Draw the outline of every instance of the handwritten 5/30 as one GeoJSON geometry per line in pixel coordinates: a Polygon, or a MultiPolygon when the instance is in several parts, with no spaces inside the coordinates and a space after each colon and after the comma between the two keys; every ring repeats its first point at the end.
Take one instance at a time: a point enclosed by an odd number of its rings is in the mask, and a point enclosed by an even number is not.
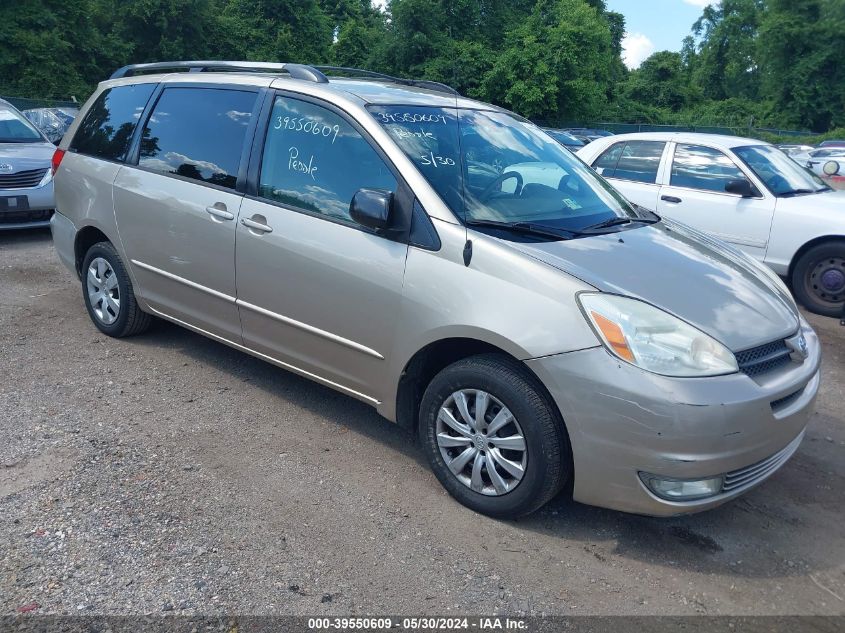
{"type": "Polygon", "coordinates": [[[432,166],[436,167],[445,166],[453,166],[456,164],[454,160],[448,157],[444,157],[430,153],[428,154],[420,155],[420,161],[423,166],[432,166]]]}
{"type": "Polygon", "coordinates": [[[274,125],[274,129],[283,129],[310,134],[327,138],[331,137],[332,145],[336,140],[340,131],[340,126],[336,124],[332,126],[325,124],[315,120],[301,117],[284,117],[278,116],[274,125]]]}

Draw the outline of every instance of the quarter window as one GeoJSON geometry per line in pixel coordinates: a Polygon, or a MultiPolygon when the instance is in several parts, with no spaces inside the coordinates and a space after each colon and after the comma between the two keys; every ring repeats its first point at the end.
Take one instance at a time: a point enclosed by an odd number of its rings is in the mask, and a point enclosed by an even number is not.
{"type": "Polygon", "coordinates": [[[258,194],[265,198],[342,221],[351,221],[349,209],[352,198],[359,188],[370,188],[396,191],[397,181],[387,166],[368,141],[340,116],[327,109],[312,103],[278,96],[274,105],[265,144],[258,194]]]}
{"type": "Polygon", "coordinates": [[[238,172],[247,131],[258,95],[254,92],[235,90],[200,88],[166,88],[155,106],[143,131],[139,157],[139,166],[159,172],[180,176],[232,189],[236,187],[238,172]]]}
{"type": "Polygon", "coordinates": [[[665,146],[665,142],[649,141],[632,141],[625,143],[617,143],[600,156],[594,164],[596,171],[605,177],[651,184],[656,183],[657,175],[665,146]]]}
{"type": "Polygon", "coordinates": [[[72,140],[69,150],[82,154],[113,161],[124,161],[134,132],[143,111],[157,84],[153,83],[143,83],[111,88],[104,91],[96,100],[81,122],[72,140]]]}
{"type": "Polygon", "coordinates": [[[725,154],[718,150],[704,146],[680,144],[676,146],[670,182],[672,186],[724,193],[726,185],[731,181],[747,179],[743,172],[725,154]]]}

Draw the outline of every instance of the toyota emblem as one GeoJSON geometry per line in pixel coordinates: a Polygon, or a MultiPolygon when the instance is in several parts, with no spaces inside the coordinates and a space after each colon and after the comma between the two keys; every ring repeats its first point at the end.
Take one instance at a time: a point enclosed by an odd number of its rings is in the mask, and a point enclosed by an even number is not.
{"type": "Polygon", "coordinates": [[[7,163],[0,163],[0,173],[11,173],[14,169],[12,165],[7,163]]]}

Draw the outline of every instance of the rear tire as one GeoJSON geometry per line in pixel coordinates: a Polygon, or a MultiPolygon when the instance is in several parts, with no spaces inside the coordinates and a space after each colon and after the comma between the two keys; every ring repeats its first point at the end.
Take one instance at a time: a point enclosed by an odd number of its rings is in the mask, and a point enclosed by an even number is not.
{"type": "Polygon", "coordinates": [[[473,510],[493,517],[510,519],[529,514],[547,503],[566,485],[572,474],[571,452],[565,427],[555,407],[532,374],[518,362],[500,355],[480,355],[461,360],[447,367],[435,376],[425,391],[420,408],[419,437],[431,467],[440,482],[456,500],[473,510]]]}
{"type": "Polygon", "coordinates": [[[830,241],[816,245],[803,254],[794,266],[791,279],[793,292],[797,300],[811,312],[830,317],[838,317],[842,314],[845,301],[845,241],[830,241]]]}
{"type": "Polygon", "coordinates": [[[93,245],[88,251],[83,261],[82,274],[82,288],[84,301],[90,317],[96,327],[103,333],[113,337],[120,338],[142,333],[150,327],[153,317],[141,310],[135,297],[131,281],[124,265],[116,250],[110,242],[100,242],[93,245]]]}

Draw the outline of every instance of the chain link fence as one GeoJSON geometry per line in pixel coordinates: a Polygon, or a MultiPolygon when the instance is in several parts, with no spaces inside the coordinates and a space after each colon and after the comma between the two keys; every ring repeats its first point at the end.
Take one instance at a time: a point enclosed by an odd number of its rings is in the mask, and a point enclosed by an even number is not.
{"type": "Polygon", "coordinates": [[[602,129],[618,134],[644,132],[695,132],[752,137],[759,137],[763,135],[768,135],[788,137],[803,137],[814,136],[811,131],[786,130],[771,128],[762,128],[745,126],[682,125],[639,123],[626,123],[602,121],[576,122],[567,121],[563,122],[542,122],[545,127],[602,129]]]}
{"type": "Polygon", "coordinates": [[[71,100],[49,99],[35,99],[0,95],[0,98],[10,103],[19,110],[25,110],[37,108],[59,108],[63,107],[72,108],[79,108],[81,103],[71,100]]]}

